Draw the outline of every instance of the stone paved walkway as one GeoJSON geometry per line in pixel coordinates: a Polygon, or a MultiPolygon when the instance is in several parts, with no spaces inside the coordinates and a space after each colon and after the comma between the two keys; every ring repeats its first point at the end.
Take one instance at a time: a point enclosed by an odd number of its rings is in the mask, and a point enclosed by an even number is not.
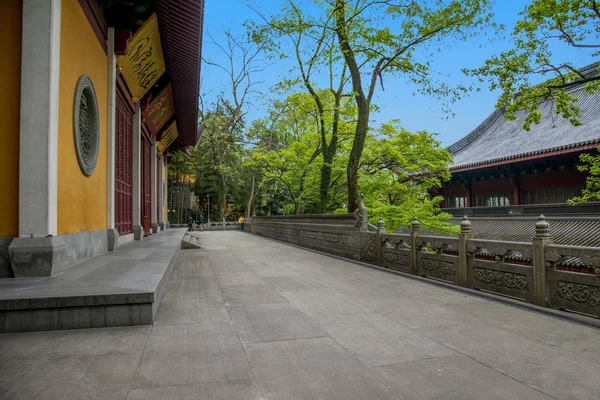
{"type": "Polygon", "coordinates": [[[533,399],[600,399],[600,331],[519,309],[238,232],[199,232],[204,249],[181,251],[154,326],[63,331],[0,335],[0,399],[167,399],[212,399],[235,400],[272,399],[458,399],[533,399]]]}

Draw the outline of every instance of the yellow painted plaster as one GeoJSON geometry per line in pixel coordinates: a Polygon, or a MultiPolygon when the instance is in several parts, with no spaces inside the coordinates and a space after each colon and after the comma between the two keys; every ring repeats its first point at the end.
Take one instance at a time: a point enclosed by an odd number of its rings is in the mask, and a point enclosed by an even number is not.
{"type": "Polygon", "coordinates": [[[0,49],[2,49],[2,60],[0,64],[0,135],[1,139],[0,148],[0,237],[13,237],[18,236],[19,170],[20,102],[21,35],[22,23],[22,0],[3,0],[0,12],[0,49]]]}
{"type": "Polygon", "coordinates": [[[107,159],[108,89],[108,59],[77,0],[63,0],[61,18],[60,80],[59,91],[59,133],[58,176],[58,235],[103,229],[107,229],[107,159]],[[100,128],[100,146],[98,162],[94,173],[88,177],[83,174],[78,164],[74,142],[73,123],[73,100],[78,79],[83,74],[88,75],[94,84],[98,105],[100,128]]]}

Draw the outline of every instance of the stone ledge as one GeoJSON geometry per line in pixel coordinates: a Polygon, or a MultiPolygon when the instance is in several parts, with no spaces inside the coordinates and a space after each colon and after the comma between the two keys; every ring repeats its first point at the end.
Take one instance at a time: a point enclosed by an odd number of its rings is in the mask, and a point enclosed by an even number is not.
{"type": "Polygon", "coordinates": [[[0,333],[45,330],[68,329],[151,324],[156,316],[160,302],[179,251],[180,244],[185,230],[168,230],[163,234],[127,244],[114,251],[85,261],[64,271],[53,277],[35,278],[10,278],[0,279],[0,333]]]}

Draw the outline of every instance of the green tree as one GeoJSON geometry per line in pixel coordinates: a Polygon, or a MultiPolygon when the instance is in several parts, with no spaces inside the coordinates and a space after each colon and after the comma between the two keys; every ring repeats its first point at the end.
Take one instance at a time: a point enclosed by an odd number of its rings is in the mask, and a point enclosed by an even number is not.
{"type": "MultiPolygon", "coordinates": [[[[597,64],[592,70],[575,65],[568,60],[557,60],[552,51],[558,45],[575,48],[596,58],[600,55],[600,12],[597,0],[533,0],[521,13],[512,33],[514,47],[486,61],[482,67],[472,70],[465,70],[467,74],[478,76],[481,81],[489,83],[489,89],[501,91],[496,107],[506,109],[505,116],[511,120],[516,119],[517,112],[522,111],[527,114],[523,126],[528,131],[532,123],[539,123],[541,119],[540,105],[544,101],[553,99],[555,103],[555,112],[575,125],[580,125],[580,110],[576,104],[577,99],[568,90],[575,85],[584,85],[587,93],[596,93],[600,88],[600,77],[597,64]]],[[[599,197],[600,188],[598,184],[600,160],[593,156],[585,155],[581,158],[584,164],[580,170],[590,172],[591,177],[588,181],[584,195],[574,201],[585,201],[599,197]]]]}
{"type": "Polygon", "coordinates": [[[320,149],[322,157],[319,187],[320,213],[328,213],[329,197],[334,159],[337,154],[339,143],[345,133],[343,129],[343,114],[349,94],[344,91],[349,78],[344,60],[338,53],[334,34],[327,23],[323,25],[293,1],[287,0],[278,15],[266,17],[256,10],[266,24],[262,26],[249,22],[248,26],[253,40],[268,50],[272,57],[283,59],[290,57],[282,48],[282,44],[291,44],[292,52],[291,57],[295,63],[294,73],[298,73],[299,79],[285,79],[278,87],[287,90],[293,90],[299,86],[305,88],[313,103],[316,115],[316,128],[319,134],[320,149]],[[327,76],[328,88],[322,91],[314,80],[315,75],[327,76]]]}
{"type": "Polygon", "coordinates": [[[192,157],[195,161],[196,169],[196,192],[201,199],[210,194],[216,189],[216,208],[215,219],[225,217],[228,197],[232,194],[235,185],[239,179],[242,162],[243,148],[241,144],[243,133],[243,121],[232,116],[236,109],[224,100],[220,99],[213,105],[214,109],[203,112],[203,136],[197,150],[193,152],[192,157]]]}
{"type": "Polygon", "coordinates": [[[437,0],[408,1],[403,2],[372,0],[324,0],[323,4],[331,10],[324,23],[333,18],[332,28],[337,36],[340,49],[350,72],[353,91],[358,110],[357,122],[347,169],[348,195],[348,212],[357,208],[358,180],[361,158],[369,128],[371,104],[378,83],[383,87],[383,76],[387,73],[401,75],[420,86],[420,91],[429,95],[451,100],[456,99],[464,88],[450,86],[433,78],[430,61],[439,48],[453,39],[464,40],[480,32],[483,25],[491,24],[491,0],[457,0],[445,2],[437,0]]]}
{"type": "Polygon", "coordinates": [[[408,226],[413,217],[417,216],[425,228],[446,233],[454,232],[457,228],[447,222],[451,215],[439,212],[440,196],[431,197],[430,192],[434,189],[441,187],[441,182],[450,179],[449,164],[452,158],[449,152],[430,134],[424,131],[412,133],[402,128],[396,120],[380,126],[376,135],[368,134],[359,171],[360,176],[359,185],[371,217],[371,223],[375,224],[379,217],[383,218],[388,228],[393,231],[402,226],[408,226]]]}
{"type": "Polygon", "coordinates": [[[303,94],[296,94],[288,97],[285,102],[275,101],[267,119],[255,121],[248,134],[248,138],[255,141],[255,146],[252,150],[252,155],[246,162],[246,166],[260,170],[260,175],[265,182],[270,182],[272,187],[279,187],[284,189],[292,205],[291,209],[285,211],[296,214],[301,213],[302,205],[306,200],[305,193],[307,182],[314,182],[314,175],[319,166],[316,161],[321,154],[320,142],[315,127],[319,116],[314,111],[314,105],[308,96],[303,94]]]}

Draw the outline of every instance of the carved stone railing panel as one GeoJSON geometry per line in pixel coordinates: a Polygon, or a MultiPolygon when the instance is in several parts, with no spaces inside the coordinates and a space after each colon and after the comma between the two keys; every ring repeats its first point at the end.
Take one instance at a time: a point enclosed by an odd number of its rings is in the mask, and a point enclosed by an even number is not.
{"type": "Polygon", "coordinates": [[[417,259],[419,267],[419,272],[421,276],[433,278],[453,283],[457,283],[458,257],[457,255],[452,255],[421,252],[417,254],[417,259]]]}
{"type": "Polygon", "coordinates": [[[370,263],[376,263],[376,244],[377,234],[373,232],[360,232],[359,236],[360,242],[360,261],[370,263]]]}
{"type": "Polygon", "coordinates": [[[558,245],[551,244],[545,247],[545,259],[550,268],[554,268],[558,265],[572,263],[584,266],[591,270],[597,274],[600,274],[600,248],[577,246],[558,245]]]}
{"type": "Polygon", "coordinates": [[[553,308],[570,310],[600,318],[600,248],[548,244],[545,248],[544,255],[546,262],[548,305],[553,308]],[[582,266],[588,273],[573,272],[560,270],[562,266],[572,264],[582,266]]]}
{"type": "Polygon", "coordinates": [[[356,216],[353,214],[316,214],[314,215],[286,215],[253,217],[251,221],[258,223],[272,222],[283,223],[292,223],[297,224],[299,223],[321,225],[343,225],[351,227],[355,227],[356,223],[356,216]]]}
{"type": "Polygon", "coordinates": [[[362,250],[361,237],[361,232],[352,226],[342,225],[337,226],[328,224],[310,224],[302,223],[282,222],[271,220],[253,218],[251,225],[251,232],[255,234],[290,243],[325,252],[357,260],[361,260],[361,255],[365,257],[362,250]]]}
{"type": "Polygon", "coordinates": [[[533,254],[533,248],[531,243],[515,242],[474,239],[470,239],[467,245],[467,249],[475,258],[479,258],[529,265],[531,265],[533,254]]]}
{"type": "Polygon", "coordinates": [[[467,243],[467,251],[469,255],[467,266],[468,286],[475,289],[483,290],[528,301],[533,301],[533,269],[531,265],[531,260],[533,256],[533,247],[531,243],[470,239],[467,243]]]}
{"type": "Polygon", "coordinates": [[[380,235],[383,248],[389,248],[410,249],[410,235],[406,234],[386,234],[388,233],[380,235]]]}
{"type": "Polygon", "coordinates": [[[600,275],[594,274],[594,275],[571,272],[550,269],[547,271],[548,295],[548,305],[552,308],[574,311],[600,318],[600,275]]]}
{"type": "Polygon", "coordinates": [[[416,240],[417,246],[419,248],[424,252],[433,253],[439,254],[447,252],[455,252],[458,247],[458,238],[453,237],[439,236],[423,235],[419,235],[416,240]]]}
{"type": "Polygon", "coordinates": [[[407,249],[403,249],[390,247],[388,248],[382,248],[382,267],[409,273],[410,273],[409,250],[407,249]]]}

